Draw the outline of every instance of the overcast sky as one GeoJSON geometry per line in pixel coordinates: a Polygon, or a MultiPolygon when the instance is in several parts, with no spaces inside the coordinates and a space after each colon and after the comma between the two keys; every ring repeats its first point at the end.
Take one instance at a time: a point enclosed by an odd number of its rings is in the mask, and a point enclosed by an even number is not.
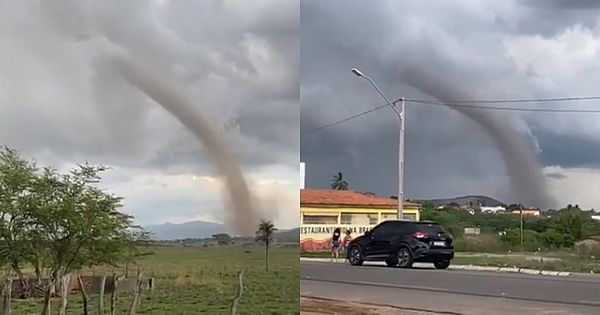
{"type": "MultiPolygon", "coordinates": [[[[491,1],[368,1],[329,1],[303,0],[301,4],[300,35],[300,71],[301,133],[383,104],[383,100],[367,82],[349,72],[354,65],[372,77],[390,98],[436,99],[426,81],[417,82],[414,77],[424,73],[468,98],[484,99],[537,98],[599,95],[600,65],[600,3],[594,1],[536,1],[491,1]]],[[[480,125],[454,110],[443,107],[408,102],[406,117],[405,195],[410,198],[434,198],[473,194],[486,194],[508,203],[516,201],[510,189],[505,165],[492,138],[480,125]]],[[[576,203],[584,207],[600,209],[600,114],[495,112],[508,128],[515,129],[543,168],[548,189],[559,205],[576,203]]],[[[351,188],[387,195],[397,194],[397,117],[389,108],[317,132],[301,136],[301,160],[306,162],[307,187],[327,187],[335,172],[343,172],[351,188]]],[[[566,103],[512,104],[507,105],[543,108],[600,108],[599,101],[566,103]]]]}
{"type": "Polygon", "coordinates": [[[224,194],[214,166],[198,142],[170,115],[143,95],[96,66],[99,57],[112,52],[123,52],[143,61],[182,88],[197,101],[197,106],[213,120],[241,163],[253,192],[260,201],[260,206],[280,228],[297,226],[299,139],[299,5],[296,1],[255,0],[250,3],[245,1],[72,1],[49,3],[37,1],[0,1],[0,143],[18,149],[25,157],[65,170],[78,163],[88,161],[113,167],[106,175],[104,186],[109,190],[126,198],[124,210],[136,216],[139,223],[150,224],[195,220],[222,221],[224,194]]]}

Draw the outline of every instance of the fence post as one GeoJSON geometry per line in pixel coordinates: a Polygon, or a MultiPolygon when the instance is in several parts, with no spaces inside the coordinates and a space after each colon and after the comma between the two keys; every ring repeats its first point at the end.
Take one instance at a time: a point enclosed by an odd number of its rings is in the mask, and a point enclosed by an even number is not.
{"type": "Polygon", "coordinates": [[[106,276],[104,274],[101,278],[99,286],[99,300],[98,309],[99,315],[104,315],[104,296],[106,280],[106,276]]]}
{"type": "Polygon", "coordinates": [[[245,270],[246,269],[244,269],[239,272],[238,277],[238,290],[236,295],[230,307],[230,315],[237,315],[237,307],[242,296],[243,292],[243,278],[245,270]]]}
{"type": "Polygon", "coordinates": [[[116,315],[116,304],[118,296],[117,290],[118,288],[118,278],[116,274],[113,274],[113,290],[111,294],[111,298],[110,313],[112,315],[116,315]]]}
{"type": "Polygon", "coordinates": [[[83,280],[82,280],[81,276],[78,276],[78,281],[80,289],[81,295],[82,293],[83,305],[83,314],[85,315],[89,315],[88,302],[88,298],[83,280]]]}
{"type": "Polygon", "coordinates": [[[140,301],[140,297],[142,292],[143,284],[143,280],[142,275],[140,272],[138,275],[137,284],[135,290],[135,292],[131,305],[128,315],[135,315],[138,307],[141,302],[140,301]]]}
{"type": "Polygon", "coordinates": [[[10,315],[11,313],[11,303],[12,283],[12,279],[8,278],[6,278],[3,288],[2,293],[2,301],[3,299],[2,308],[2,315],[10,315]]]}

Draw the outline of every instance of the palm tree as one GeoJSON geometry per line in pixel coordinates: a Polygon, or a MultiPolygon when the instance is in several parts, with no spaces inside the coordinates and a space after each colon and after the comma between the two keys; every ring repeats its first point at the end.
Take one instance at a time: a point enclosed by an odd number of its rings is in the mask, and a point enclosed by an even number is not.
{"type": "Polygon", "coordinates": [[[260,241],[265,243],[265,268],[268,273],[268,253],[269,245],[272,241],[274,232],[278,229],[274,225],[269,219],[269,221],[261,220],[259,227],[256,233],[256,241],[260,241]]]}
{"type": "Polygon", "coordinates": [[[349,186],[348,182],[343,179],[343,176],[341,172],[339,172],[335,175],[334,175],[331,181],[331,188],[335,190],[348,190],[348,186],[349,186]]]}

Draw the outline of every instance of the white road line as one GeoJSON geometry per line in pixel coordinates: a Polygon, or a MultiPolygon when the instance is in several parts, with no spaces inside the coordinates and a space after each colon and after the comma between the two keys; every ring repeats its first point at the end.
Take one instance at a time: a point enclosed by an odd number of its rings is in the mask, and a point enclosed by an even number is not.
{"type": "Polygon", "coordinates": [[[581,300],[583,301],[579,301],[579,303],[589,304],[600,305],[600,301],[591,301],[581,300]]]}

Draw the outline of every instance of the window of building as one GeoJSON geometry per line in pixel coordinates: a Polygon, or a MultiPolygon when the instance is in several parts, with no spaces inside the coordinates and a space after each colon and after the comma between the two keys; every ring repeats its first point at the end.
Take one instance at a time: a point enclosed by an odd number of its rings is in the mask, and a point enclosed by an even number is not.
{"type": "Polygon", "coordinates": [[[303,224],[313,224],[332,225],[336,225],[338,222],[338,217],[333,215],[305,215],[307,214],[303,215],[303,224]]]}
{"type": "Polygon", "coordinates": [[[340,223],[343,224],[352,224],[352,215],[347,213],[343,213],[341,214],[340,223]]]}
{"type": "Polygon", "coordinates": [[[357,225],[373,225],[378,223],[378,214],[356,213],[341,213],[340,224],[357,225]]]}
{"type": "Polygon", "coordinates": [[[397,218],[397,214],[381,214],[381,221],[390,220],[396,220],[397,218]]]}
{"type": "Polygon", "coordinates": [[[403,214],[404,219],[407,220],[416,221],[416,214],[403,214]]]}
{"type": "Polygon", "coordinates": [[[379,218],[378,214],[369,214],[368,216],[369,220],[369,224],[372,225],[378,224],[379,218]]]}

